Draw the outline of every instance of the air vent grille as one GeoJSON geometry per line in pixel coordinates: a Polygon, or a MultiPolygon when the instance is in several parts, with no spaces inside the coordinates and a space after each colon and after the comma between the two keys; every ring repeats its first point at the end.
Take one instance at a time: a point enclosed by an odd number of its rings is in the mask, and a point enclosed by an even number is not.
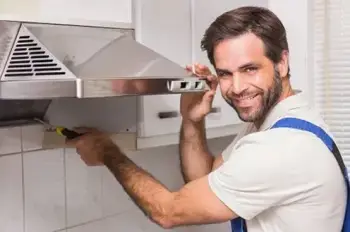
{"type": "Polygon", "coordinates": [[[21,35],[16,42],[13,52],[10,59],[4,77],[27,77],[52,76],[52,75],[56,76],[65,75],[66,71],[58,64],[44,48],[29,35],[21,35]]]}

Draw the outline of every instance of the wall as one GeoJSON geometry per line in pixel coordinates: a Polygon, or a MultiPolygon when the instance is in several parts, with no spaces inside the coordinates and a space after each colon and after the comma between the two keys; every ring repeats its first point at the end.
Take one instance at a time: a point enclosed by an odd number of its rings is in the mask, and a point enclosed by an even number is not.
{"type": "Polygon", "coordinates": [[[288,41],[289,45],[290,55],[291,81],[294,88],[302,90],[306,93],[310,100],[312,100],[312,59],[310,58],[312,54],[311,47],[311,42],[310,35],[311,37],[310,27],[312,27],[310,15],[312,1],[298,0],[291,1],[285,0],[269,0],[268,6],[280,19],[286,28],[288,41]]]}
{"type": "MultiPolygon", "coordinates": [[[[51,232],[55,231],[76,232],[93,232],[102,231],[106,232],[119,231],[148,232],[164,231],[160,227],[148,220],[127,196],[119,184],[105,167],[87,167],[73,149],[58,149],[44,150],[40,149],[43,133],[43,127],[36,126],[29,126],[0,129],[0,184],[1,188],[0,195],[0,232],[51,232]]],[[[171,146],[154,149],[150,149],[140,152],[128,153],[129,157],[152,174],[160,181],[172,190],[178,189],[183,183],[180,172],[177,146],[171,146]]],[[[180,232],[189,231],[193,232],[200,231],[229,231],[228,223],[223,225],[197,226],[173,229],[180,232]]],[[[210,148],[216,155],[233,139],[229,137],[210,141],[210,148]]]]}

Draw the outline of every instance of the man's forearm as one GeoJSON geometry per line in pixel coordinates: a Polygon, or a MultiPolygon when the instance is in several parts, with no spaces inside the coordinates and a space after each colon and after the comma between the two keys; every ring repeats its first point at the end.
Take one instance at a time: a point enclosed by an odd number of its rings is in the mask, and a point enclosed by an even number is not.
{"type": "Polygon", "coordinates": [[[126,155],[122,154],[118,148],[105,149],[104,159],[104,163],[106,166],[112,173],[127,193],[146,215],[157,223],[164,227],[167,227],[169,211],[171,211],[168,206],[172,199],[172,193],[163,185],[148,173],[132,162],[126,155]],[[117,156],[116,153],[120,153],[117,156]]]}
{"type": "Polygon", "coordinates": [[[183,120],[181,127],[180,136],[180,148],[181,167],[184,180],[187,182],[197,179],[204,176],[210,172],[212,168],[214,157],[210,153],[208,149],[206,141],[205,128],[205,124],[204,119],[202,122],[196,123],[190,122],[183,120]]]}

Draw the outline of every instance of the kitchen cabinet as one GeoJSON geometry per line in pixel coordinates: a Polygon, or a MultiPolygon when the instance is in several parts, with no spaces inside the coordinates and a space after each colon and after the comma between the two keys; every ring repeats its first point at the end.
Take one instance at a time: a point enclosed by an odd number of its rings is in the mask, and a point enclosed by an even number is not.
{"type": "Polygon", "coordinates": [[[14,20],[37,21],[53,23],[65,23],[81,25],[114,27],[128,27],[132,26],[132,0],[102,0],[98,1],[92,0],[32,0],[28,1],[18,0],[1,0],[0,5],[0,19],[14,20]]]}
{"type": "MultiPolygon", "coordinates": [[[[191,11],[189,0],[166,1],[162,0],[148,0],[146,1],[140,0],[135,2],[135,8],[134,13],[136,40],[172,61],[185,68],[185,64],[191,64],[191,11]]],[[[180,94],[168,95],[146,96],[139,97],[140,106],[139,111],[139,118],[138,135],[141,137],[148,137],[174,133],[178,132],[180,127],[181,119],[179,111],[180,94]],[[159,117],[160,114],[167,114],[172,115],[169,117],[159,117]]]]}

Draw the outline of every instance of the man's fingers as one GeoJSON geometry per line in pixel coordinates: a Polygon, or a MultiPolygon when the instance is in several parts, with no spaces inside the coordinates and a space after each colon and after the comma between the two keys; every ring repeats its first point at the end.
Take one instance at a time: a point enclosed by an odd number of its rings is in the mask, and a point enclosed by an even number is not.
{"type": "Polygon", "coordinates": [[[211,90],[216,90],[216,89],[218,85],[218,81],[216,77],[217,76],[210,75],[205,77],[200,78],[198,79],[206,80],[207,85],[208,85],[211,90]]]}
{"type": "Polygon", "coordinates": [[[198,65],[197,67],[198,69],[198,73],[201,73],[203,75],[211,75],[211,73],[210,69],[206,66],[202,65],[198,65]]]}
{"type": "Polygon", "coordinates": [[[211,71],[210,70],[207,66],[200,64],[195,63],[195,64],[190,65],[186,65],[186,69],[187,71],[192,73],[196,75],[197,76],[206,76],[211,75],[211,71]]]}
{"type": "Polygon", "coordinates": [[[99,132],[98,131],[96,128],[84,127],[75,127],[73,130],[78,133],[83,134],[95,132],[99,132]]]}
{"type": "Polygon", "coordinates": [[[72,130],[76,132],[80,134],[82,134],[81,135],[73,139],[66,139],[66,145],[71,146],[77,146],[77,143],[80,141],[82,141],[82,137],[85,135],[90,133],[94,133],[99,132],[97,129],[88,127],[77,127],[72,130]]]}
{"type": "Polygon", "coordinates": [[[205,105],[210,108],[213,101],[214,97],[216,93],[216,91],[214,90],[210,90],[208,91],[204,94],[203,99],[205,105]]]}
{"type": "Polygon", "coordinates": [[[216,89],[218,85],[218,81],[217,77],[214,76],[210,76],[210,77],[209,81],[210,79],[209,85],[212,90],[216,90],[216,89]]]}
{"type": "Polygon", "coordinates": [[[190,72],[192,72],[192,66],[188,65],[186,65],[186,70],[190,72]]]}
{"type": "Polygon", "coordinates": [[[65,142],[67,146],[72,147],[76,147],[78,140],[79,142],[79,136],[78,138],[70,139],[66,138],[65,142]]]}

